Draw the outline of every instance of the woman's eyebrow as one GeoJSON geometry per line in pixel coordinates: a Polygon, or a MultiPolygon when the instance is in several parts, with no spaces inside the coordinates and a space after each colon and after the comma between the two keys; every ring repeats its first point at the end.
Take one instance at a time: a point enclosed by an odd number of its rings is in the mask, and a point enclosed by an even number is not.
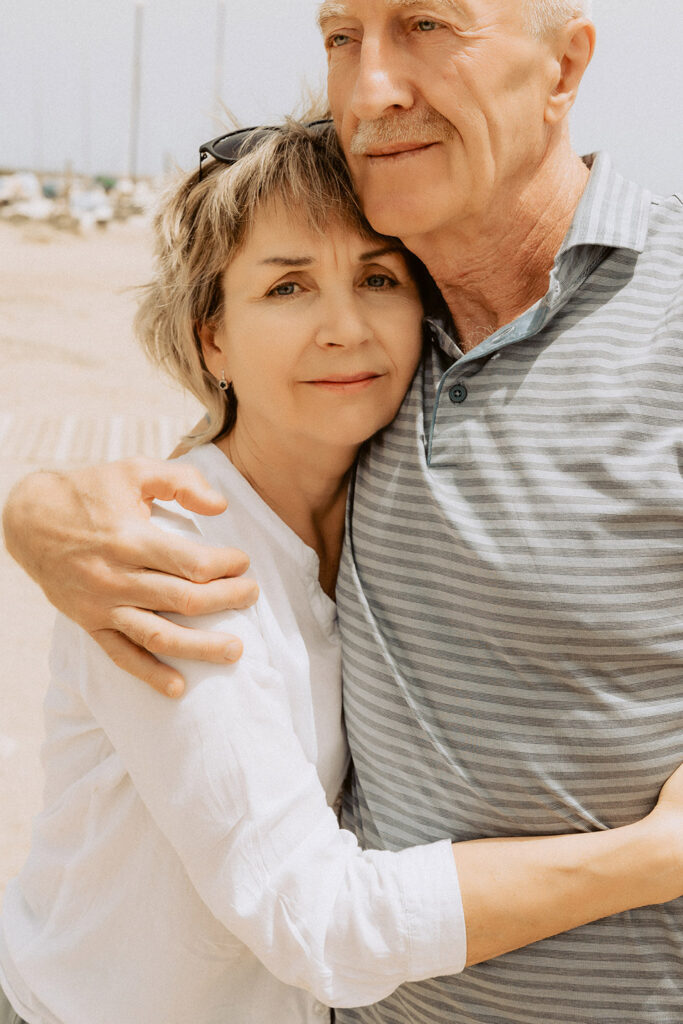
{"type": "Polygon", "coordinates": [[[313,257],[303,256],[299,257],[287,256],[279,256],[275,255],[266,258],[259,263],[259,265],[271,265],[293,267],[303,267],[310,266],[314,261],[313,257]]]}
{"type": "MultiPolygon", "coordinates": [[[[273,255],[260,260],[258,266],[308,267],[315,263],[315,259],[311,256],[296,256],[273,255]]],[[[369,250],[360,254],[358,258],[360,261],[365,262],[393,253],[399,253],[403,252],[403,247],[399,244],[395,244],[389,243],[389,244],[369,250]]]]}

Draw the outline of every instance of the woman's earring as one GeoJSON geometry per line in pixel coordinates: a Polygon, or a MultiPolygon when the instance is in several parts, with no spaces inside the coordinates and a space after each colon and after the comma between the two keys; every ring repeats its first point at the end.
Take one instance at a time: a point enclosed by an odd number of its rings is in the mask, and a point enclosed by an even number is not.
{"type": "Polygon", "coordinates": [[[229,382],[226,380],[224,368],[221,372],[221,378],[218,385],[223,392],[227,391],[229,387],[229,382]]]}

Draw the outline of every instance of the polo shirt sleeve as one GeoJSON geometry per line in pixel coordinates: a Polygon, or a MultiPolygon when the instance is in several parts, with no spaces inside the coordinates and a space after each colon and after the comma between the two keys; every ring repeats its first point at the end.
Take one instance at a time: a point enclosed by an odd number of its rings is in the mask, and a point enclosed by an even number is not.
{"type": "Polygon", "coordinates": [[[285,681],[271,665],[253,608],[246,612],[204,616],[184,623],[234,633],[242,638],[246,653],[236,665],[217,666],[198,662],[177,662],[187,682],[186,696],[179,702],[169,701],[115,666],[90,637],[65,619],[60,622],[53,667],[73,684],[75,678],[85,703],[111,743],[156,824],[173,847],[199,896],[225,928],[242,940],[278,979],[311,992],[331,1006],[361,1006],[387,997],[399,984],[462,971],[466,961],[466,936],[459,885],[449,840],[395,852],[361,850],[353,834],[340,829],[315,770],[296,736],[285,681]]]}

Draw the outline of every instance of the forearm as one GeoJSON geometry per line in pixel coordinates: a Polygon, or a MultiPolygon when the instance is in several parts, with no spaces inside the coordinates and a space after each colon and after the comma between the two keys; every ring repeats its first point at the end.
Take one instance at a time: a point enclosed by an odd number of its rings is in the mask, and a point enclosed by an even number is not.
{"type": "Polygon", "coordinates": [[[663,902],[683,894],[680,864],[676,863],[666,833],[660,835],[648,818],[631,825],[603,832],[546,837],[489,839],[454,844],[453,850],[460,881],[467,930],[468,966],[578,926],[636,907],[663,902]]]}

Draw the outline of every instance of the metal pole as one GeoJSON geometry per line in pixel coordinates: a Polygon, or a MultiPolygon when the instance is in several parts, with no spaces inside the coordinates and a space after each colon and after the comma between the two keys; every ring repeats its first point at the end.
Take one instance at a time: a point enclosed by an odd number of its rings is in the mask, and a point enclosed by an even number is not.
{"type": "Polygon", "coordinates": [[[81,172],[87,176],[92,173],[91,144],[92,123],[91,114],[91,82],[90,67],[87,54],[82,55],[81,95],[81,172]]]}
{"type": "Polygon", "coordinates": [[[42,98],[39,91],[39,81],[36,75],[32,81],[32,97],[33,145],[32,162],[34,171],[43,171],[43,111],[42,98]]]}
{"type": "Polygon", "coordinates": [[[135,9],[135,19],[132,80],[130,131],[128,173],[130,178],[135,182],[138,172],[138,151],[140,108],[141,78],[141,58],[143,27],[143,2],[137,2],[135,9]]]}
{"type": "Polygon", "coordinates": [[[219,0],[217,7],[215,51],[215,66],[214,81],[213,112],[217,125],[223,121],[222,103],[222,94],[224,71],[225,36],[226,28],[226,6],[224,0],[219,0]]]}

